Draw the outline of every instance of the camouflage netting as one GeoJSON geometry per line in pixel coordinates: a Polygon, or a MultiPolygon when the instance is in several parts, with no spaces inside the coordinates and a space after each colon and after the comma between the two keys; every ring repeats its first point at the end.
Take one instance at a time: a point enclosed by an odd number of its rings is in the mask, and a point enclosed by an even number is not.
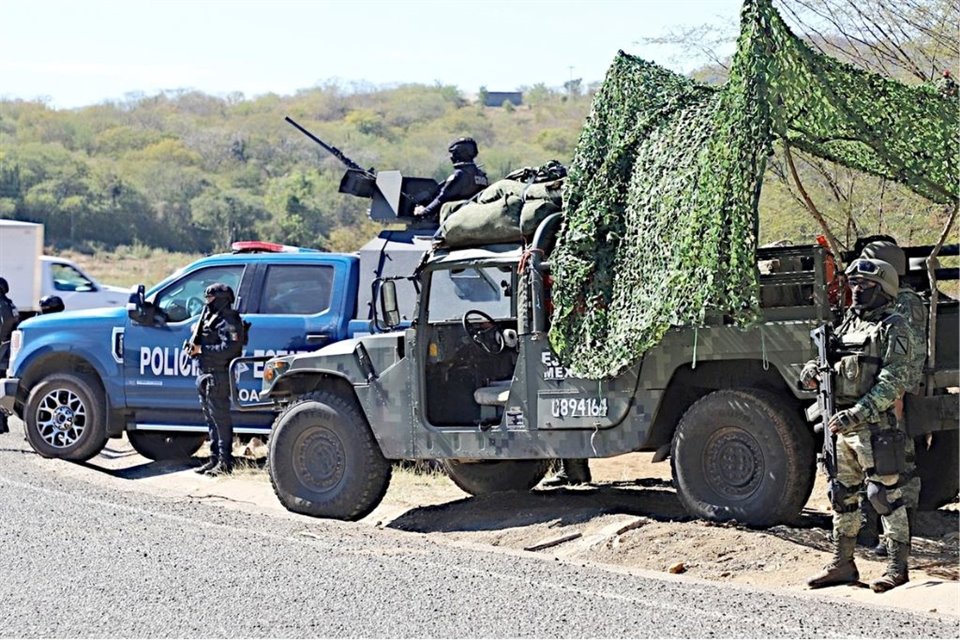
{"type": "Polygon", "coordinates": [[[928,87],[908,87],[814,52],[790,31],[768,0],[747,0],[743,6],[741,33],[728,82],[720,89],[710,88],[621,52],[608,72],[583,129],[564,192],[566,218],[552,262],[555,280],[551,343],[563,361],[577,374],[595,379],[614,376],[637,361],[673,325],[701,325],[709,315],[729,314],[741,325],[756,319],[759,303],[754,254],[757,238],[759,192],[766,159],[777,137],[814,155],[900,182],[937,203],[957,200],[958,103],[928,87]]]}

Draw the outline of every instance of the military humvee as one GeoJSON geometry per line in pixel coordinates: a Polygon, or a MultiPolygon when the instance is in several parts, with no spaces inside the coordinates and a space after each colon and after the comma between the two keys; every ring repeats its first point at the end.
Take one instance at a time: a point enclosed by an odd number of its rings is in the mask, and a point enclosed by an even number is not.
{"type": "MultiPolygon", "coordinates": [[[[656,451],[655,460],[671,459],[676,492],[692,516],[766,525],[793,519],[810,497],[820,441],[804,411],[816,398],[795,383],[802,364],[814,356],[810,330],[834,318],[826,253],[819,245],[759,249],[764,322],[742,329],[717,316],[703,328],[677,327],[632,367],[614,379],[592,380],[570,376],[546,341],[550,306],[549,257],[560,218],[557,214],[541,223],[531,246],[497,245],[455,250],[436,248],[426,257],[417,275],[421,295],[411,328],[336,343],[314,352],[276,358],[266,364],[262,396],[282,407],[270,440],[269,468],[276,495],[289,510],[320,517],[359,519],[376,507],[388,487],[393,459],[437,459],[457,485],[472,495],[534,488],[544,476],[552,459],[608,457],[635,451],[656,451]]],[[[918,445],[919,465],[939,474],[925,481],[926,504],[946,501],[957,495],[957,395],[958,342],[958,302],[946,300],[938,305],[938,365],[908,415],[913,436],[927,435],[918,445]]],[[[397,326],[396,297],[392,280],[381,285],[381,324],[397,326]]],[[[917,269],[910,274],[921,291],[927,276],[917,269]]],[[[907,256],[923,256],[930,248],[910,248],[907,256]]]]}

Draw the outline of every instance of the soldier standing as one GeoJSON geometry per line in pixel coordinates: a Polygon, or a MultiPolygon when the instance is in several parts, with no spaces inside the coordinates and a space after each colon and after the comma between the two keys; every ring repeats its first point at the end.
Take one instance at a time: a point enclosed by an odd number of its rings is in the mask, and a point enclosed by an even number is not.
{"type": "Polygon", "coordinates": [[[489,184],[487,176],[477,165],[474,161],[478,154],[478,148],[474,139],[467,137],[462,137],[452,142],[448,148],[455,171],[444,181],[434,199],[428,205],[415,207],[414,216],[432,222],[438,222],[441,206],[447,202],[467,199],[486,188],[489,184]]]}
{"type": "MultiPolygon", "coordinates": [[[[9,285],[6,279],[0,277],[0,375],[3,375],[9,366],[10,345],[11,335],[19,320],[19,315],[16,307],[8,295],[9,285]]],[[[0,409],[0,434],[9,432],[8,417],[4,409],[0,409]]]]}
{"type": "MultiPolygon", "coordinates": [[[[857,493],[865,482],[867,498],[881,516],[886,533],[889,558],[884,574],[869,585],[876,592],[883,592],[908,582],[909,524],[899,478],[905,469],[904,435],[893,408],[910,384],[912,360],[912,338],[906,319],[893,310],[899,282],[893,266],[877,259],[857,259],[846,271],[853,298],[851,307],[835,333],[841,349],[839,362],[835,364],[837,413],[829,419],[828,427],[836,438],[836,477],[831,479],[828,492],[834,512],[833,520],[834,558],[824,569],[807,582],[811,589],[859,581],[859,573],[854,562],[856,539],[861,524],[857,493]]],[[[808,388],[816,388],[817,362],[811,360],[801,371],[801,383],[808,388]]]]}
{"type": "MultiPolygon", "coordinates": [[[[927,315],[922,299],[904,280],[907,269],[906,257],[902,249],[891,238],[871,241],[861,251],[861,258],[873,258],[887,262],[895,268],[899,281],[899,291],[895,303],[895,310],[907,320],[912,335],[912,368],[908,393],[917,393],[922,379],[927,347],[927,315]]],[[[900,480],[912,535],[919,502],[921,483],[915,464],[915,443],[909,436],[905,442],[905,471],[900,480]]],[[[859,543],[873,548],[878,555],[887,555],[886,546],[879,541],[879,516],[869,500],[861,500],[862,526],[858,539],[859,543]]]]}
{"type": "Polygon", "coordinates": [[[189,353],[199,359],[200,371],[197,382],[200,401],[209,432],[211,456],[207,463],[195,471],[212,477],[231,473],[233,468],[232,446],[233,442],[233,428],[230,409],[229,363],[242,354],[243,347],[244,325],[239,313],[231,307],[235,299],[233,290],[227,284],[215,283],[205,289],[206,307],[200,319],[197,342],[189,346],[189,353]]]}

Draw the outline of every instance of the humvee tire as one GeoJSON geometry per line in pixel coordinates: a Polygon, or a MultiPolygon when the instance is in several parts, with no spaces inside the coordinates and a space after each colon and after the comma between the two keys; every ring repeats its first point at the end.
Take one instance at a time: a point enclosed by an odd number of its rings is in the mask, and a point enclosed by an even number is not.
{"type": "Polygon", "coordinates": [[[785,409],[785,400],[770,392],[752,389],[715,391],[695,402],[683,415],[673,438],[671,460],[674,482],[679,498],[690,515],[709,520],[733,520],[753,526],[766,526],[794,520],[811,494],[815,470],[815,447],[812,435],[799,416],[785,409]]]}
{"type": "Polygon", "coordinates": [[[528,491],[538,484],[546,474],[551,460],[505,460],[501,461],[489,460],[467,462],[454,459],[447,459],[442,461],[443,468],[452,481],[465,492],[475,496],[480,496],[498,492],[515,491],[528,491]]]}
{"type": "Polygon", "coordinates": [[[56,458],[78,462],[86,461],[100,453],[107,441],[105,415],[105,396],[98,380],[85,374],[56,372],[43,377],[35,384],[28,397],[23,415],[26,436],[33,449],[43,457],[56,458]]]}
{"type": "Polygon", "coordinates": [[[271,482],[278,499],[288,510],[311,516],[346,520],[358,520],[371,512],[382,501],[391,477],[391,465],[383,456],[366,422],[353,401],[331,392],[316,391],[301,397],[282,412],[275,421],[270,438],[268,459],[271,482]]]}
{"type": "Polygon", "coordinates": [[[127,437],[134,450],[142,456],[155,461],[178,460],[189,458],[204,444],[207,436],[191,433],[179,433],[140,431],[127,431],[127,437]]]}

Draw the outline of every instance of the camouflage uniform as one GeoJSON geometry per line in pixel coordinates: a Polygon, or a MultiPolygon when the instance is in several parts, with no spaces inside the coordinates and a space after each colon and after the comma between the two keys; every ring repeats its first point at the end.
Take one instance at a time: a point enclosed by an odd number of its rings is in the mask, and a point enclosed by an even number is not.
{"type": "MultiPolygon", "coordinates": [[[[923,376],[927,347],[927,316],[925,306],[919,295],[912,288],[902,285],[895,304],[895,311],[907,319],[910,328],[912,356],[908,392],[917,393],[923,376]]],[[[906,462],[905,477],[909,479],[902,488],[904,500],[908,509],[918,508],[921,485],[920,477],[916,474],[915,457],[916,459],[914,439],[908,437],[906,441],[905,456],[906,462]]]]}
{"type": "MultiPolygon", "coordinates": [[[[906,318],[894,310],[899,291],[897,274],[893,266],[882,259],[856,259],[846,271],[854,303],[836,331],[839,359],[833,366],[836,380],[835,393],[837,411],[829,420],[829,427],[835,438],[836,452],[836,476],[830,480],[829,495],[833,511],[834,559],[806,583],[813,588],[854,583],[860,579],[854,560],[855,539],[861,527],[860,492],[865,484],[866,498],[880,515],[886,532],[889,560],[884,575],[870,583],[871,590],[883,592],[909,581],[907,562],[909,553],[910,525],[900,480],[905,471],[905,433],[895,413],[895,405],[916,379],[913,345],[915,338],[906,318]]],[[[801,383],[809,387],[817,375],[817,361],[810,361],[801,371],[801,383]]]]}
{"type": "Polygon", "coordinates": [[[903,394],[913,380],[912,333],[904,317],[895,312],[892,304],[859,317],[855,312],[849,312],[836,332],[838,340],[859,353],[844,356],[838,364],[837,409],[851,408],[864,420],[861,424],[837,434],[837,482],[842,486],[837,489],[843,496],[838,499],[833,520],[835,536],[856,536],[860,527],[857,490],[864,481],[874,484],[893,508],[891,513],[881,516],[888,538],[905,543],[909,541],[909,528],[899,473],[877,473],[874,449],[879,437],[885,441],[902,442],[905,438],[894,412],[894,404],[903,394]],[[867,388],[862,396],[856,397],[853,393],[867,388]]]}
{"type": "MultiPolygon", "coordinates": [[[[895,305],[896,312],[907,319],[911,332],[913,358],[908,393],[917,393],[922,380],[927,348],[927,314],[922,300],[914,290],[901,282],[895,305]]],[[[906,275],[908,263],[905,254],[892,238],[878,235],[863,244],[861,258],[875,258],[891,264],[895,268],[899,281],[906,275]]],[[[905,443],[905,471],[901,478],[903,497],[911,520],[918,507],[922,481],[916,471],[915,441],[908,437],[905,443]]],[[[886,555],[886,547],[879,540],[879,517],[864,494],[861,504],[863,519],[858,541],[862,544],[872,547],[877,554],[886,555]]]]}

